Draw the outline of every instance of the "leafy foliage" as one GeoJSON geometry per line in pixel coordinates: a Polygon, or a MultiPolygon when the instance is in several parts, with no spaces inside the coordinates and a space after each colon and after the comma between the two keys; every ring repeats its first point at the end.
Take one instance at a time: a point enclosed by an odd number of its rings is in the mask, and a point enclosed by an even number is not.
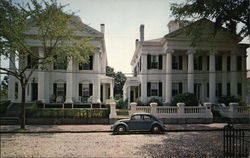
{"type": "Polygon", "coordinates": [[[245,37],[249,35],[249,11],[248,7],[249,5],[247,0],[187,0],[186,2],[182,3],[175,3],[171,4],[171,10],[173,15],[177,20],[188,19],[188,18],[194,20],[205,18],[212,20],[215,20],[215,27],[218,28],[222,26],[225,26],[230,32],[235,34],[237,30],[237,25],[241,23],[243,26],[238,33],[239,35],[243,35],[245,37]]]}
{"type": "Polygon", "coordinates": [[[8,106],[10,103],[10,101],[8,100],[4,100],[6,101],[0,101],[0,114],[2,114],[6,111],[8,106]]]}
{"type": "Polygon", "coordinates": [[[158,104],[158,106],[163,106],[163,102],[159,99],[157,98],[153,98],[149,100],[151,101],[148,102],[148,105],[150,105],[150,103],[154,102],[158,104]]]}
{"type": "Polygon", "coordinates": [[[125,75],[122,72],[118,71],[120,72],[116,72],[113,70],[115,69],[109,66],[107,66],[106,69],[106,75],[114,78],[115,82],[114,90],[114,94],[117,95],[116,98],[117,99],[118,99],[122,98],[123,92],[123,86],[126,80],[126,79],[125,75]],[[119,97],[121,98],[118,98],[119,97]]]}
{"type": "Polygon", "coordinates": [[[198,101],[196,97],[193,93],[183,93],[181,94],[175,95],[173,98],[172,105],[174,106],[178,105],[176,104],[181,102],[186,104],[184,105],[186,106],[198,106],[198,101]]]}
{"type": "Polygon", "coordinates": [[[121,97],[120,99],[116,101],[116,108],[119,109],[127,109],[128,102],[123,101],[123,100],[121,97]]]}
{"type": "Polygon", "coordinates": [[[219,98],[218,101],[219,103],[223,103],[227,106],[229,106],[229,103],[237,103],[244,104],[240,101],[243,99],[239,96],[223,96],[219,98]]]}

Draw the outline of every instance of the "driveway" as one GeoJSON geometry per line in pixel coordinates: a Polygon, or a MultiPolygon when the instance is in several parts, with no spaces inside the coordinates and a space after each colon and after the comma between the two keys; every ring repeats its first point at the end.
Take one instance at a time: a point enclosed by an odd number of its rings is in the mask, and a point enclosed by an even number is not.
{"type": "Polygon", "coordinates": [[[1,134],[1,153],[0,157],[209,157],[222,156],[223,152],[223,141],[222,132],[216,131],[218,132],[182,132],[174,133],[174,132],[156,135],[148,134],[137,134],[117,135],[113,135],[110,133],[64,133],[46,134],[42,133],[36,134],[1,134]]]}

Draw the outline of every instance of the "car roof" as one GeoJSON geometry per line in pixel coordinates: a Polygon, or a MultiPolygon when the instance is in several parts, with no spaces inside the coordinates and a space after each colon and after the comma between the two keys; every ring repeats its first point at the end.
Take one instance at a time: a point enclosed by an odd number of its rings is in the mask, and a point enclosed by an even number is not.
{"type": "Polygon", "coordinates": [[[148,113],[135,113],[132,115],[147,115],[154,116],[152,114],[148,113]]]}

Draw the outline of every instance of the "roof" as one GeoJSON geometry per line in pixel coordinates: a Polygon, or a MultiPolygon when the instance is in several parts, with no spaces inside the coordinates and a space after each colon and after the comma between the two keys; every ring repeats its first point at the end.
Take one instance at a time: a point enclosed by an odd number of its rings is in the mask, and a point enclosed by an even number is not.
{"type": "Polygon", "coordinates": [[[165,38],[156,38],[158,39],[145,40],[144,42],[160,42],[165,38]]]}

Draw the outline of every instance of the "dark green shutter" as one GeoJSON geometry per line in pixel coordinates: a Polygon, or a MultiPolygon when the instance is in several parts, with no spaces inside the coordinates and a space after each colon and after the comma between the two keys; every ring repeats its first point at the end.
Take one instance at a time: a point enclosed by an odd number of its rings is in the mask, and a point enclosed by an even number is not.
{"type": "Polygon", "coordinates": [[[90,61],[89,62],[90,66],[90,70],[93,70],[93,56],[90,56],[89,59],[90,61]]]}
{"type": "Polygon", "coordinates": [[[147,69],[151,69],[151,55],[147,55],[147,69]]]}
{"type": "Polygon", "coordinates": [[[182,56],[179,56],[179,70],[182,70],[182,56]]]}
{"type": "Polygon", "coordinates": [[[53,86],[53,92],[56,97],[57,93],[56,95],[57,90],[57,83],[54,83],[53,86]]]}
{"type": "Polygon", "coordinates": [[[82,96],[82,85],[83,84],[79,83],[79,96],[82,96]]]}
{"type": "Polygon", "coordinates": [[[89,95],[92,96],[93,92],[93,84],[91,82],[89,85],[89,95]]]}
{"type": "Polygon", "coordinates": [[[151,84],[150,82],[147,82],[147,96],[150,97],[151,96],[150,92],[151,84]]]}
{"type": "Polygon", "coordinates": [[[179,94],[183,93],[182,92],[182,82],[179,82],[179,94]]]}
{"type": "Polygon", "coordinates": [[[159,55],[159,69],[162,69],[162,65],[163,61],[161,60],[163,60],[162,55],[159,55]]]}
{"type": "Polygon", "coordinates": [[[159,82],[159,97],[162,97],[162,82],[159,82]]]}

